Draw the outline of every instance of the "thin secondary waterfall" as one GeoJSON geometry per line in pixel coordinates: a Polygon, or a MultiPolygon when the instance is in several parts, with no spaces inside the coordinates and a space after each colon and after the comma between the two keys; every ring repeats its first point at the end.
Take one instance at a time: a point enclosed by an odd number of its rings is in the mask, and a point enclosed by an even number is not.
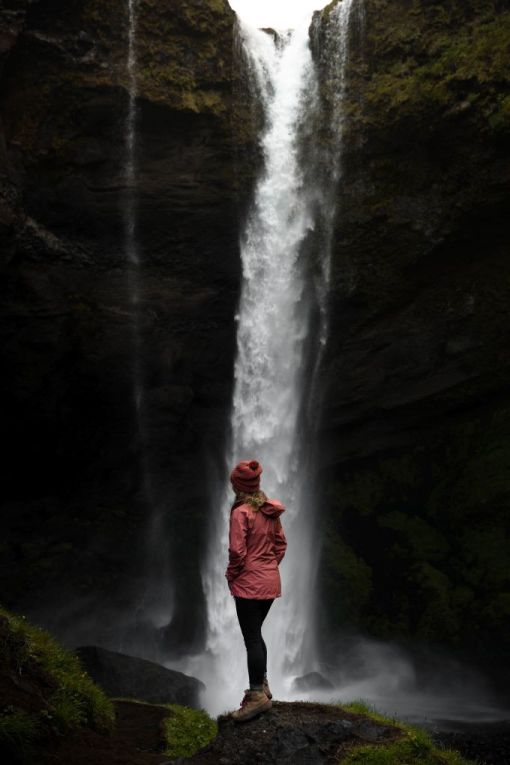
{"type": "MultiPolygon", "coordinates": [[[[226,462],[227,471],[240,459],[257,459],[263,464],[262,487],[269,496],[282,500],[287,509],[282,517],[289,548],[280,568],[283,597],[275,601],[263,628],[269,651],[268,671],[272,688],[279,698],[293,698],[292,679],[317,668],[314,608],[315,574],[321,546],[314,529],[316,521],[310,487],[312,450],[305,441],[310,432],[304,416],[327,331],[326,310],[331,238],[334,215],[334,190],[339,178],[339,140],[330,143],[326,159],[317,145],[307,152],[314,141],[313,131],[322,115],[317,72],[310,46],[309,22],[288,33],[276,35],[249,27],[241,21],[239,27],[245,63],[264,112],[264,127],[260,142],[264,159],[241,240],[243,279],[237,322],[237,352],[231,422],[231,440],[226,462]],[[330,163],[330,175],[324,179],[324,166],[330,163]]],[[[187,669],[198,675],[208,686],[203,703],[212,714],[234,707],[247,676],[244,646],[224,574],[227,561],[229,509],[234,497],[229,485],[217,507],[208,556],[203,572],[208,614],[207,654],[189,662],[187,669]]],[[[346,47],[351,0],[343,0],[335,17],[339,46],[346,47]]],[[[336,97],[342,99],[346,56],[342,51],[333,63],[341,86],[336,97]]],[[[335,107],[332,122],[340,116],[335,107]]]]}
{"type": "Polygon", "coordinates": [[[119,649],[148,651],[152,657],[158,649],[154,639],[146,636],[170,623],[173,612],[173,590],[171,582],[171,557],[164,522],[166,507],[162,507],[155,501],[149,453],[150,449],[150,431],[147,422],[142,356],[143,352],[142,333],[143,328],[142,299],[142,263],[138,238],[139,205],[138,173],[138,126],[137,103],[138,93],[137,72],[138,68],[137,51],[137,39],[139,0],[127,0],[127,49],[125,73],[127,81],[128,101],[124,127],[124,143],[125,149],[123,211],[124,231],[124,247],[127,264],[128,292],[131,311],[133,399],[138,434],[143,500],[147,506],[149,515],[145,546],[146,572],[141,590],[130,615],[131,629],[121,637],[119,649]]]}
{"type": "Polygon", "coordinates": [[[345,125],[346,69],[349,53],[349,34],[355,17],[359,26],[363,27],[364,11],[364,0],[343,0],[331,10],[324,40],[321,48],[316,33],[320,23],[312,24],[311,33],[315,38],[315,51],[320,60],[321,76],[325,79],[329,96],[327,108],[322,107],[319,113],[323,126],[329,134],[325,147],[317,150],[316,159],[317,166],[323,165],[316,191],[318,198],[317,215],[322,236],[320,259],[322,270],[322,277],[318,285],[320,316],[321,320],[319,352],[317,356],[316,373],[328,338],[329,325],[327,305],[330,285],[332,240],[337,212],[337,193],[342,171],[343,138],[345,125]]]}
{"type": "Polygon", "coordinates": [[[139,295],[139,273],[140,259],[137,238],[137,114],[136,106],[137,92],[137,74],[136,36],[137,30],[137,0],[127,0],[127,11],[128,31],[126,65],[128,101],[124,127],[124,141],[125,149],[123,211],[124,233],[124,246],[128,270],[128,290],[132,316],[133,374],[133,391],[134,403],[138,420],[142,390],[140,360],[139,295]]]}
{"type": "Polygon", "coordinates": [[[126,68],[128,92],[128,106],[125,124],[125,146],[126,154],[124,175],[126,192],[124,202],[124,214],[125,248],[128,263],[136,266],[140,263],[136,235],[136,223],[137,219],[136,200],[136,177],[137,173],[136,162],[137,135],[136,124],[136,109],[137,87],[136,66],[137,68],[136,47],[137,17],[136,8],[136,0],[128,0],[128,46],[126,64],[126,68]]]}

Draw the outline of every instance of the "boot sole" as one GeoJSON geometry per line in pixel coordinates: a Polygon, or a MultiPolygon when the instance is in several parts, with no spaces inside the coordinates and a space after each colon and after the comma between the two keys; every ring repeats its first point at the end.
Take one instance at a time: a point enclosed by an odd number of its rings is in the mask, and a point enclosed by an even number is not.
{"type": "Polygon", "coordinates": [[[251,719],[261,713],[269,710],[272,706],[272,702],[270,700],[260,707],[241,717],[234,717],[232,714],[232,719],[236,722],[242,722],[247,721],[251,719]]]}

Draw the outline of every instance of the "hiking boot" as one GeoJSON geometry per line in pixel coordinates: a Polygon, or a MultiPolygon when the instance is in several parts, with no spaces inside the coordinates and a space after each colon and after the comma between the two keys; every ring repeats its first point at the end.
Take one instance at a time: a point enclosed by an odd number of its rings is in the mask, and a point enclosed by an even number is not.
{"type": "Polygon", "coordinates": [[[238,722],[249,720],[259,714],[270,709],[273,704],[264,691],[253,690],[247,689],[239,709],[231,713],[231,717],[238,722]]]}
{"type": "Polygon", "coordinates": [[[268,682],[267,677],[264,677],[263,684],[263,690],[268,698],[268,699],[272,699],[272,694],[270,690],[268,682]]]}

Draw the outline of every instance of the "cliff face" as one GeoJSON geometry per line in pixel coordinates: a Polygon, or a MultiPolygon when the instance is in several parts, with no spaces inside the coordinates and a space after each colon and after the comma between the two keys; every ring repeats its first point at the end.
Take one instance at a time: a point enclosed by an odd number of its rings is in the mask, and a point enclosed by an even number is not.
{"type": "MultiPolygon", "coordinates": [[[[3,599],[19,608],[39,602],[44,612],[61,592],[80,615],[104,602],[103,640],[119,627],[120,617],[142,598],[147,571],[146,542],[149,516],[156,507],[161,517],[159,532],[171,541],[163,556],[174,562],[176,609],[171,639],[187,642],[199,639],[203,606],[198,564],[210,506],[209,487],[214,478],[215,462],[221,460],[235,344],[234,322],[239,276],[237,193],[234,163],[250,133],[245,121],[241,136],[232,117],[233,31],[235,17],[226,0],[197,0],[167,4],[144,0],[137,3],[138,156],[137,227],[141,267],[129,270],[124,249],[124,232],[127,89],[127,3],[95,0],[43,0],[31,3],[11,0],[2,4],[1,144],[1,232],[3,248],[2,391],[4,434],[9,434],[3,473],[4,516],[8,530],[3,544],[2,571],[8,577],[3,599]],[[143,421],[140,433],[133,398],[135,328],[138,323],[140,354],[138,368],[143,390],[143,421]],[[131,303],[135,282],[139,293],[138,311],[131,303]]],[[[85,636],[71,614],[62,612],[64,624],[85,636]]],[[[57,621],[50,624],[65,636],[57,621]]]]}
{"type": "MultiPolygon", "coordinates": [[[[39,603],[45,620],[62,637],[72,635],[130,650],[137,627],[132,604],[141,602],[149,573],[146,546],[149,518],[160,513],[154,531],[171,542],[154,568],[156,575],[171,561],[176,603],[171,629],[142,634],[144,646],[199,645],[204,611],[199,566],[231,392],[239,270],[238,239],[244,196],[250,190],[254,160],[253,121],[233,74],[233,14],[225,0],[182,0],[178,3],[138,0],[138,152],[137,227],[141,266],[130,270],[125,256],[125,123],[128,107],[127,4],[121,0],[5,0],[0,6],[0,236],[2,244],[2,402],[7,454],[3,461],[4,537],[1,544],[5,602],[20,609],[39,603]],[[138,424],[133,398],[135,340],[140,348],[138,372],[144,390],[142,428],[138,424]],[[48,614],[61,594],[67,606],[53,622],[48,614]],[[140,295],[137,310],[131,301],[135,282],[140,295]],[[112,639],[126,628],[122,647],[112,639]]],[[[510,117],[507,62],[510,17],[502,1],[365,0],[351,32],[342,180],[338,193],[330,304],[330,334],[323,372],[325,393],[320,440],[324,543],[320,587],[329,624],[353,624],[381,637],[414,638],[487,661],[489,646],[496,663],[508,663],[509,620],[508,541],[510,403],[509,382],[508,150],[510,117]]],[[[316,54],[325,68],[330,7],[318,21],[316,54]]],[[[327,112],[333,96],[324,77],[321,90],[327,112]]],[[[324,124],[319,137],[326,145],[332,137],[324,124]]]]}
{"type": "MultiPolygon", "coordinates": [[[[508,57],[510,14],[503,2],[461,2],[437,3],[397,0],[365,0],[352,25],[343,173],[338,195],[338,217],[334,239],[330,337],[324,373],[326,389],[321,442],[325,542],[321,573],[326,609],[333,623],[354,623],[381,637],[414,638],[478,657],[483,665],[508,663],[510,626],[508,525],[510,444],[509,199],[508,195],[510,120],[508,57]]],[[[324,42],[331,24],[330,6],[318,21],[318,38],[324,42]]],[[[326,107],[333,97],[325,81],[322,92],[326,107]]]]}

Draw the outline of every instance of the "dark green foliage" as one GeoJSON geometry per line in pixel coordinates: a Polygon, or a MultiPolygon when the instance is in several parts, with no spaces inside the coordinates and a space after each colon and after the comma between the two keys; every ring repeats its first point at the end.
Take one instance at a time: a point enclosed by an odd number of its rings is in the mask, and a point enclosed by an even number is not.
{"type": "Polygon", "coordinates": [[[64,733],[80,726],[87,726],[99,731],[107,732],[112,727],[114,720],[113,704],[85,672],[77,656],[61,646],[45,631],[28,624],[25,619],[14,615],[4,608],[0,608],[0,669],[8,675],[12,672],[23,679],[25,686],[32,689],[30,709],[24,709],[10,702],[9,698],[3,700],[3,706],[0,710],[0,743],[17,751],[31,747],[35,741],[53,731],[64,733]]]}
{"type": "Polygon", "coordinates": [[[352,712],[364,714],[378,722],[385,723],[395,726],[405,733],[404,737],[392,743],[381,745],[364,745],[351,750],[342,761],[349,764],[370,765],[468,765],[473,762],[464,758],[456,751],[447,749],[438,749],[426,731],[416,726],[401,722],[394,718],[385,716],[377,712],[373,706],[369,705],[362,700],[358,700],[345,704],[341,704],[342,708],[352,712]]]}
{"type": "MultiPolygon", "coordinates": [[[[334,626],[353,624],[379,637],[408,640],[451,649],[457,656],[477,660],[500,676],[510,657],[510,514],[510,425],[508,339],[510,294],[508,272],[508,196],[504,191],[508,174],[510,10],[496,0],[450,0],[447,4],[414,0],[364,0],[365,18],[352,26],[344,132],[343,175],[338,197],[339,213],[333,248],[331,290],[331,328],[324,375],[327,385],[325,426],[328,467],[321,474],[325,503],[322,584],[334,626]]],[[[325,106],[335,101],[327,78],[321,78],[325,106]]],[[[325,127],[323,140],[332,140],[325,127]]]]}
{"type": "Polygon", "coordinates": [[[357,99],[350,104],[351,116],[356,123],[386,128],[393,122],[414,122],[427,113],[442,116],[468,115],[477,122],[480,128],[490,132],[510,129],[510,104],[508,99],[509,67],[510,12],[497,12],[493,3],[450,3],[447,7],[418,1],[389,3],[385,0],[371,0],[366,3],[366,27],[359,50],[355,51],[352,61],[353,92],[357,99]]]}
{"type": "Polygon", "coordinates": [[[332,496],[332,509],[324,553],[325,583],[329,596],[336,604],[336,620],[368,624],[380,636],[413,634],[424,641],[481,650],[487,640],[492,650],[505,651],[510,633],[510,545],[508,524],[510,457],[510,419],[508,409],[499,409],[491,416],[462,422],[441,432],[435,439],[418,446],[409,454],[376,460],[340,474],[332,496]]]}
{"type": "Polygon", "coordinates": [[[217,734],[217,722],[210,718],[205,711],[192,709],[188,707],[172,704],[163,705],[172,711],[172,716],[164,720],[164,731],[166,743],[165,753],[171,758],[184,757],[189,757],[213,740],[217,734]]]}

